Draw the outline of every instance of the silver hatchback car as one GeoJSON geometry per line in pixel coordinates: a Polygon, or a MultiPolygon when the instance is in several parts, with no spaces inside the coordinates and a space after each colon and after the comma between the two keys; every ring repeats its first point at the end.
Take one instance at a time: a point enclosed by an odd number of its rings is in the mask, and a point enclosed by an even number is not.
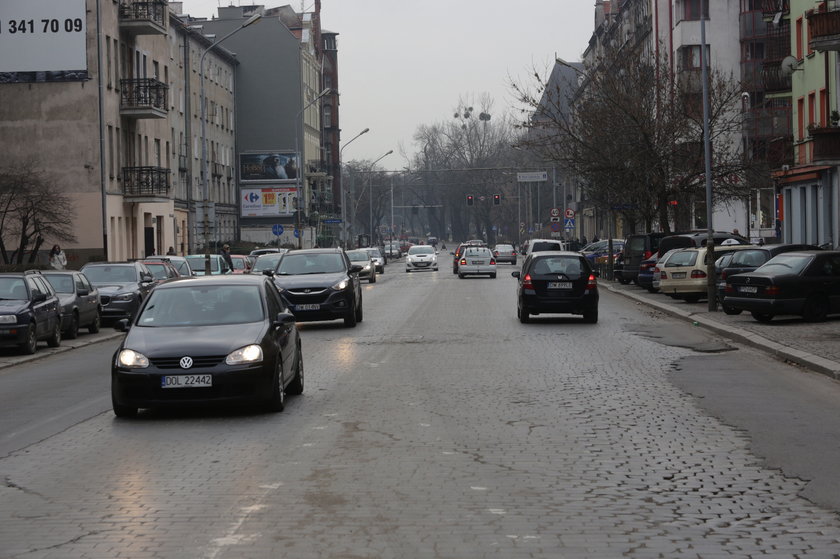
{"type": "Polygon", "coordinates": [[[475,247],[471,246],[465,248],[458,264],[458,276],[462,279],[468,275],[488,275],[492,278],[496,278],[497,272],[496,260],[491,250],[486,247],[475,247]]]}

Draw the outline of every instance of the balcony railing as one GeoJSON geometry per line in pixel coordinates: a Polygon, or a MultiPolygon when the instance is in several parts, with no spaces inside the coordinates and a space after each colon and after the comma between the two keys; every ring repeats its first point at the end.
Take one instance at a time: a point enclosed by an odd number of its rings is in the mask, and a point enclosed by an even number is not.
{"type": "Polygon", "coordinates": [[[792,76],[790,72],[783,71],[780,63],[765,63],[762,73],[762,77],[764,88],[766,92],[777,92],[790,91],[792,87],[792,76]]]}
{"type": "Polygon", "coordinates": [[[151,78],[143,78],[141,79],[124,79],[120,80],[121,91],[120,108],[121,115],[133,118],[166,118],[167,112],[168,85],[151,78]]]}
{"type": "Polygon", "coordinates": [[[788,14],[790,11],[790,0],[763,0],[762,7],[763,14],[767,17],[774,17],[777,13],[788,14]]]}
{"type": "Polygon", "coordinates": [[[840,50],[840,10],[811,13],[808,17],[808,22],[810,37],[809,45],[812,49],[820,51],[836,51],[840,50]]]}
{"type": "Polygon", "coordinates": [[[840,127],[819,127],[810,129],[810,134],[813,140],[813,162],[820,164],[835,164],[840,163],[840,127]]]}
{"type": "Polygon", "coordinates": [[[168,3],[164,0],[141,1],[137,0],[122,0],[119,9],[120,30],[133,35],[147,35],[154,34],[163,35],[167,34],[168,3]]]}
{"type": "Polygon", "coordinates": [[[144,167],[125,167],[122,169],[123,179],[123,193],[125,197],[154,199],[167,198],[170,188],[170,171],[166,168],[146,166],[144,167]]]}

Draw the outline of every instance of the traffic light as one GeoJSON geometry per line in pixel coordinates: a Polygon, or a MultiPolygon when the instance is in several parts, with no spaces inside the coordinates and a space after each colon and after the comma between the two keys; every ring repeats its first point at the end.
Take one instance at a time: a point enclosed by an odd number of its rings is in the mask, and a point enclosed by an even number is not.
{"type": "Polygon", "coordinates": [[[494,194],[493,197],[493,204],[496,205],[500,205],[501,201],[501,195],[499,194],[494,194]]]}
{"type": "Polygon", "coordinates": [[[469,206],[473,206],[474,204],[474,196],[470,194],[466,195],[466,204],[469,206]]]}

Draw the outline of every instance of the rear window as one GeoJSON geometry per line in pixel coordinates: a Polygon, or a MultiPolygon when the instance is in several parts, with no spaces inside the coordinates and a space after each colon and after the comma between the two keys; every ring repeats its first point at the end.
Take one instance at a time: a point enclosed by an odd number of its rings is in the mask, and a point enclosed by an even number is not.
{"type": "Polygon", "coordinates": [[[677,267],[694,266],[697,260],[698,253],[695,249],[690,251],[683,251],[674,253],[668,260],[665,266],[668,267],[677,267]]]}
{"type": "Polygon", "coordinates": [[[733,256],[730,265],[735,266],[743,266],[758,267],[765,263],[768,259],[768,252],[761,250],[745,250],[736,252],[733,256]]]}
{"type": "Polygon", "coordinates": [[[535,242],[530,249],[531,252],[550,251],[559,251],[563,250],[562,245],[556,242],[551,242],[542,241],[538,242],[535,242]]]}
{"type": "Polygon", "coordinates": [[[626,245],[626,251],[630,251],[640,253],[644,252],[646,250],[646,246],[645,237],[630,237],[626,245]]]}
{"type": "Polygon", "coordinates": [[[529,272],[535,275],[563,274],[572,279],[578,279],[586,270],[585,266],[578,257],[570,256],[553,256],[549,257],[543,257],[534,259],[529,272]]]}

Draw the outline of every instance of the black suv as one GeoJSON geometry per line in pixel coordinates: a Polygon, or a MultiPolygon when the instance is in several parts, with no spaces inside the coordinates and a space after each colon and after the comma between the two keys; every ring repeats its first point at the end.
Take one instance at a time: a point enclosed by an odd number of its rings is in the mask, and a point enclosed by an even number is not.
{"type": "Polygon", "coordinates": [[[119,319],[126,318],[131,321],[145,298],[154,285],[154,278],[152,272],[143,264],[139,262],[98,262],[85,264],[81,270],[98,290],[100,295],[102,319],[119,319]]]}
{"type": "Polygon", "coordinates": [[[18,273],[0,273],[0,347],[19,347],[21,351],[27,354],[35,353],[38,340],[46,340],[50,347],[59,347],[61,340],[61,306],[56,292],[40,272],[35,270],[18,273]]]}
{"type": "Polygon", "coordinates": [[[339,248],[295,250],[283,254],[274,272],[274,282],[286,304],[298,321],[314,321],[343,319],[346,327],[354,327],[363,320],[362,292],[359,277],[362,266],[352,265],[344,251],[339,248]]]}

